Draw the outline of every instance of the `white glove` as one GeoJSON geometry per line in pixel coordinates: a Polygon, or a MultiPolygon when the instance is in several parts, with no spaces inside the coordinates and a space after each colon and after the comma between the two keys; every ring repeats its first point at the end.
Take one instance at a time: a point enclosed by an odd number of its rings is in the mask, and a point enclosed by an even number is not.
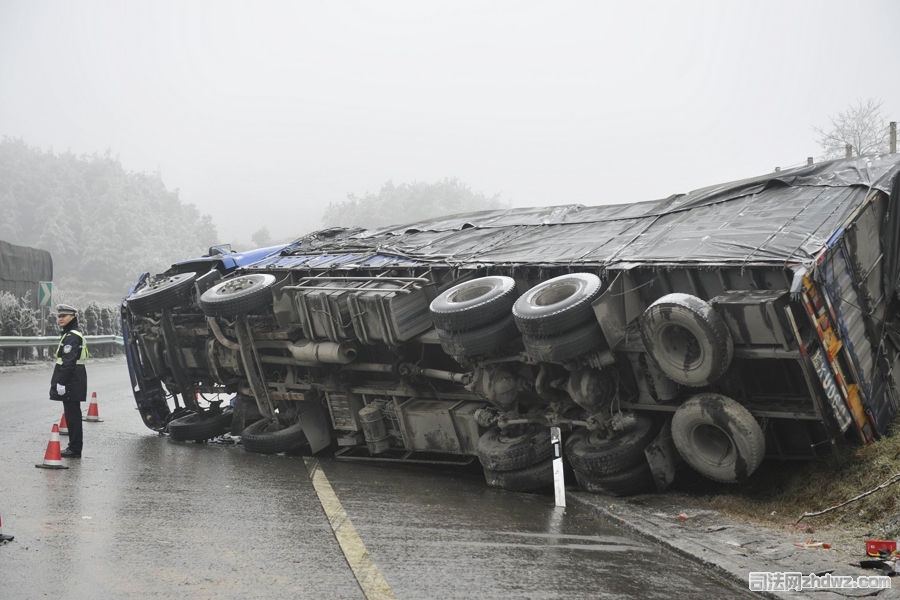
{"type": "Polygon", "coordinates": [[[66,388],[64,385],[60,384],[56,384],[56,390],[58,395],[63,396],[66,394],[66,388]]]}

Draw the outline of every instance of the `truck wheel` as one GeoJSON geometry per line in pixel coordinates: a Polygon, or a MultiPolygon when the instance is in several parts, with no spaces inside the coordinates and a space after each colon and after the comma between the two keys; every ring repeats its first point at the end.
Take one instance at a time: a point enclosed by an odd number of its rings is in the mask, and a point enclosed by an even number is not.
{"type": "Polygon", "coordinates": [[[618,496],[625,496],[656,491],[655,482],[649,464],[645,459],[643,462],[613,474],[602,477],[574,470],[576,481],[582,489],[594,493],[603,493],[618,496]]]}
{"type": "Polygon", "coordinates": [[[605,346],[605,339],[599,324],[595,321],[590,321],[562,334],[552,336],[536,337],[523,334],[522,339],[526,352],[533,360],[541,362],[564,362],[601,348],[605,346]]]}
{"type": "Polygon", "coordinates": [[[673,442],[679,453],[690,466],[703,475],[715,481],[730,483],[746,480],[758,467],[765,456],[765,438],[761,428],[750,412],[733,399],[714,393],[704,393],[693,396],[682,404],[674,413],[671,424],[673,442]]]}
{"type": "Polygon", "coordinates": [[[567,331],[594,318],[591,303],[601,290],[601,280],[597,275],[590,273],[574,273],[556,277],[534,286],[519,297],[513,305],[512,311],[519,329],[523,334],[536,337],[545,336],[567,331]]]}
{"type": "Polygon", "coordinates": [[[203,441],[217,437],[225,433],[230,428],[233,416],[232,408],[230,406],[220,410],[211,410],[190,414],[171,421],[168,425],[168,431],[171,439],[179,441],[203,441]]]}
{"type": "Polygon", "coordinates": [[[693,387],[703,387],[717,380],[724,375],[731,362],[733,354],[733,342],[728,327],[708,303],[695,296],[679,293],[673,293],[662,297],[653,303],[640,317],[640,330],[646,350],[664,373],[674,382],[693,387]]]}
{"type": "Polygon", "coordinates": [[[269,288],[275,283],[275,276],[270,274],[254,273],[237,277],[220,282],[207,290],[200,296],[199,303],[204,313],[209,316],[234,316],[250,312],[272,303],[272,296],[269,288]]]}
{"type": "Polygon", "coordinates": [[[129,309],[138,314],[146,314],[175,306],[181,302],[192,287],[196,278],[196,273],[180,273],[167,276],[158,276],[151,278],[145,286],[135,291],[125,300],[129,309]]]}
{"type": "Polygon", "coordinates": [[[636,422],[634,428],[611,438],[602,437],[599,433],[582,428],[574,432],[565,443],[565,451],[572,468],[589,476],[606,476],[632,467],[641,462],[646,462],[644,451],[656,435],[660,428],[653,418],[643,415],[636,415],[636,422]]]}
{"type": "Polygon", "coordinates": [[[247,451],[264,454],[271,454],[294,451],[308,444],[306,437],[303,431],[301,421],[285,427],[278,421],[263,419],[253,423],[243,430],[241,434],[242,444],[247,451]]]}
{"type": "Polygon", "coordinates": [[[444,352],[456,358],[471,358],[479,356],[488,356],[494,354],[507,344],[518,338],[519,334],[511,314],[495,322],[475,329],[464,331],[448,331],[437,329],[438,336],[444,352]]]}
{"type": "Polygon", "coordinates": [[[550,440],[549,428],[539,426],[535,424],[529,424],[524,426],[514,426],[505,431],[495,427],[487,431],[479,437],[477,445],[477,455],[484,469],[492,471],[509,471],[525,468],[550,457],[552,453],[552,446],[550,440]]]}
{"type": "Polygon", "coordinates": [[[448,332],[468,330],[478,328],[509,314],[516,295],[516,284],[513,278],[505,276],[486,276],[458,284],[446,290],[435,298],[429,305],[434,327],[448,332]]]}
{"type": "Polygon", "coordinates": [[[484,469],[485,480],[488,486],[513,491],[535,491],[553,487],[553,463],[552,458],[522,469],[502,471],[495,471],[484,469]]]}

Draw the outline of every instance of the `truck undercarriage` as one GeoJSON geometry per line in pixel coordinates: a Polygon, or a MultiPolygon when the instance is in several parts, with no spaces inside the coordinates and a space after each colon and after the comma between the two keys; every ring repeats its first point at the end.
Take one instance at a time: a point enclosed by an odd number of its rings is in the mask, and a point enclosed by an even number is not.
{"type": "Polygon", "coordinates": [[[896,411],[898,236],[898,158],[893,156],[827,163],[639,204],[591,207],[574,206],[471,213],[381,230],[335,229],[312,233],[285,247],[241,255],[217,249],[156,276],[143,275],[123,304],[123,330],[135,397],[146,426],[179,439],[209,439],[231,429],[251,452],[335,450],[339,457],[362,460],[455,461],[480,460],[488,484],[518,491],[552,485],[551,426],[563,429],[566,458],[582,488],[622,495],[666,488],[679,460],[715,481],[740,482],[751,476],[763,459],[809,459],[844,441],[866,442],[884,434],[896,411]]]}

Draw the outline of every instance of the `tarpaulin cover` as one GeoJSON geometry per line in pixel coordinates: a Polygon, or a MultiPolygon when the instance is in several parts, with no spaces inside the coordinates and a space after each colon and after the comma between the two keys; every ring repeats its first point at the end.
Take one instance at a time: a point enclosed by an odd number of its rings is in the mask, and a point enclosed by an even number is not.
{"type": "MultiPolygon", "coordinates": [[[[889,194],[900,165],[898,154],[833,161],[715,186],[661,200],[622,205],[583,206],[577,205],[485,211],[451,216],[377,230],[351,230],[300,240],[292,247],[293,267],[299,267],[297,258],[354,253],[359,257],[375,255],[402,257],[409,263],[473,266],[494,264],[567,265],[593,265],[609,268],[624,264],[674,265],[697,264],[789,265],[810,264],[873,189],[889,194]]],[[[269,261],[269,266],[280,266],[277,261],[269,261]]]]}
{"type": "Polygon", "coordinates": [[[17,297],[24,297],[30,290],[32,305],[37,306],[38,281],[51,281],[53,275],[51,254],[47,251],[23,246],[14,245],[4,241],[0,241],[0,291],[8,292],[17,297]]]}

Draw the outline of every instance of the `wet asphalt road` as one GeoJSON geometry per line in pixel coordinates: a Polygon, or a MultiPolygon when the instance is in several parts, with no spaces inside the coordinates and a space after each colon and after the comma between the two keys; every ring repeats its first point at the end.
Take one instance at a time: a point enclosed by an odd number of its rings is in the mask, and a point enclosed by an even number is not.
{"type": "MultiPolygon", "coordinates": [[[[109,359],[89,364],[89,390],[97,392],[101,423],[85,423],[84,458],[65,461],[72,468],[57,471],[34,468],[43,461],[52,426],[62,415],[61,405],[46,399],[51,364],[0,373],[0,514],[4,533],[16,536],[13,542],[0,546],[0,598],[20,599],[41,598],[89,599],[110,598],[274,598],[358,599],[377,596],[370,585],[359,583],[336,537],[302,457],[255,455],[231,444],[174,442],[143,427],[135,409],[123,360],[109,359]]],[[[668,598],[754,597],[749,591],[711,578],[704,570],[636,538],[581,507],[555,508],[552,495],[518,494],[487,488],[477,468],[437,468],[334,461],[324,456],[317,460],[360,544],[389,588],[387,598],[668,598]]]]}

